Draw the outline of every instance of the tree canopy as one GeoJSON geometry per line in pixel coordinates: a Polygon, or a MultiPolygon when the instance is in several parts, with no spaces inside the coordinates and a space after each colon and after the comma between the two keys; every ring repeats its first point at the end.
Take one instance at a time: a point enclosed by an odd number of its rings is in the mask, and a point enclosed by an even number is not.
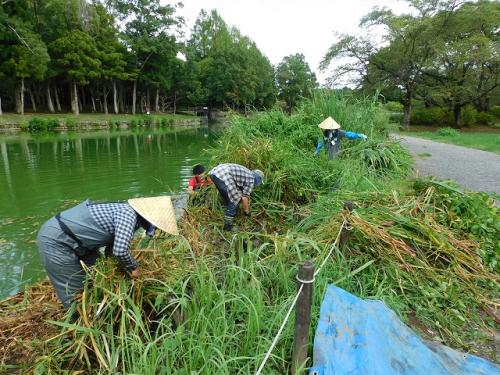
{"type": "Polygon", "coordinates": [[[467,105],[474,105],[480,111],[487,111],[491,104],[489,99],[498,95],[499,85],[499,67],[500,61],[499,32],[500,6],[498,2],[484,0],[463,3],[452,0],[410,0],[413,10],[411,14],[396,15],[386,8],[376,8],[362,19],[360,26],[367,29],[366,35],[370,35],[369,28],[382,26],[386,30],[385,39],[380,43],[367,37],[358,37],[350,35],[340,35],[338,41],[331,46],[325,55],[320,67],[326,71],[334,61],[347,57],[349,61],[333,71],[329,82],[334,83],[341,78],[347,78],[365,91],[377,90],[388,92],[391,97],[400,101],[404,109],[404,126],[409,127],[413,100],[421,100],[427,105],[439,106],[453,114],[455,126],[461,127],[461,109],[467,105]]]}

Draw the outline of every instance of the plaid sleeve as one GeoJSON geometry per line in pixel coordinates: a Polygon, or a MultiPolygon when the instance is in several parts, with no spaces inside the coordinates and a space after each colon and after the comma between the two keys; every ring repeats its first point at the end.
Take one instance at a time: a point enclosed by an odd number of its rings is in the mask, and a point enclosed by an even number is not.
{"type": "Polygon", "coordinates": [[[242,187],[242,195],[245,196],[250,196],[254,186],[254,181],[253,174],[252,176],[245,179],[245,182],[242,187]]]}
{"type": "Polygon", "coordinates": [[[117,257],[119,261],[125,269],[128,273],[138,267],[138,263],[132,256],[130,252],[130,245],[135,229],[137,220],[137,216],[134,210],[130,208],[125,208],[116,211],[114,215],[115,229],[115,235],[113,249],[113,255],[117,257]]]}

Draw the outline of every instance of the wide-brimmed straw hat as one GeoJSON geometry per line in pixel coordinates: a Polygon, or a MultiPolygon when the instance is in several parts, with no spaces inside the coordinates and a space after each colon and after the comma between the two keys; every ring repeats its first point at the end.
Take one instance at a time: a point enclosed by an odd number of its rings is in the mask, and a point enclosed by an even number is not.
{"type": "Polygon", "coordinates": [[[129,205],[140,215],[145,219],[156,227],[170,234],[178,235],[178,231],[175,213],[171,200],[169,196],[159,196],[157,197],[136,198],[128,200],[129,205]]]}
{"type": "Polygon", "coordinates": [[[341,127],[332,117],[328,117],[322,122],[318,125],[319,128],[327,130],[332,130],[341,128],[341,127]]]}

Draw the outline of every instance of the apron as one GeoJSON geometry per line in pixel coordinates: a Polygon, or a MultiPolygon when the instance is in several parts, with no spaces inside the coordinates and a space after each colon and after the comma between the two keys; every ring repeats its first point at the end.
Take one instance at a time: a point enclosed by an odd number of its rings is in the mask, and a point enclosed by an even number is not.
{"type": "Polygon", "coordinates": [[[87,200],[78,205],[62,212],[60,218],[80,241],[80,245],[63,231],[55,217],[48,220],[41,228],[37,237],[38,248],[50,280],[56,292],[64,307],[68,307],[77,291],[82,288],[86,276],[80,261],[84,262],[88,266],[92,266],[100,255],[99,251],[100,247],[113,244],[114,235],[101,228],[92,217],[87,206],[91,203],[87,200]]]}

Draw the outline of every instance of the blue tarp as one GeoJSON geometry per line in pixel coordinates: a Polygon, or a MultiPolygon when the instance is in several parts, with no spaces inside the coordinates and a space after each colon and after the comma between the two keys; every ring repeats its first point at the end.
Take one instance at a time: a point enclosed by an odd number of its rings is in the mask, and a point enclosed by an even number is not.
{"type": "Polygon", "coordinates": [[[500,374],[500,367],[481,358],[456,351],[440,344],[423,340],[408,327],[382,301],[364,300],[330,284],[321,306],[320,317],[314,340],[313,366],[310,370],[310,375],[390,375],[394,374],[415,375],[451,374],[456,375],[464,374],[493,375],[500,374]]]}

